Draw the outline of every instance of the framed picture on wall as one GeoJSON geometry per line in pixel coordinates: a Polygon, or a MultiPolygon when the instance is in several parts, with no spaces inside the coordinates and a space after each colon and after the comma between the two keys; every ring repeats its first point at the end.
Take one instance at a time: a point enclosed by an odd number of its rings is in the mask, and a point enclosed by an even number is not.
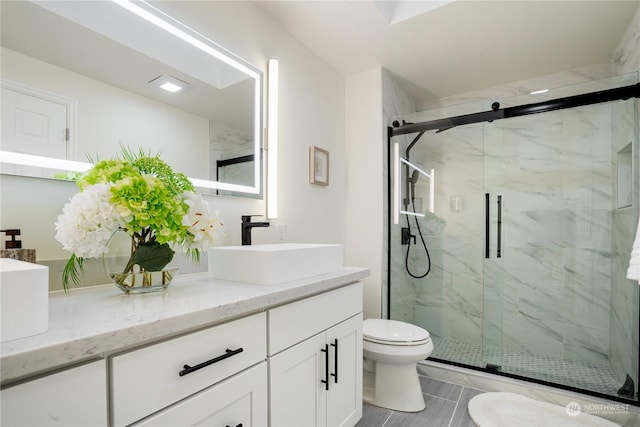
{"type": "Polygon", "coordinates": [[[329,185],[329,152],[314,146],[310,146],[309,159],[310,163],[309,168],[309,173],[310,183],[313,184],[325,186],[329,185]]]}

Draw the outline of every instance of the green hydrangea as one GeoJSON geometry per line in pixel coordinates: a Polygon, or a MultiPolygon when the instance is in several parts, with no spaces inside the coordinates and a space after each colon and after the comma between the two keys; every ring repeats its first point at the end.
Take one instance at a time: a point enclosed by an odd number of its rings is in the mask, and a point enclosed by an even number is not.
{"type": "MultiPolygon", "coordinates": [[[[187,230],[182,224],[182,219],[187,211],[188,207],[171,194],[169,190],[160,179],[154,176],[138,174],[127,177],[116,182],[111,188],[112,197],[111,201],[124,220],[126,228],[130,235],[153,232],[158,243],[167,243],[172,242],[181,243],[186,237],[187,230]]],[[[140,236],[143,240],[148,240],[144,238],[153,236],[140,236]]]]}
{"type": "Polygon", "coordinates": [[[124,219],[127,231],[139,241],[155,240],[161,243],[182,243],[187,235],[186,227],[182,223],[182,219],[189,207],[178,197],[186,191],[195,192],[195,188],[186,175],[174,172],[170,166],[157,156],[146,155],[142,150],[137,155],[129,150],[123,150],[124,160],[114,159],[100,161],[77,182],[81,190],[98,183],[114,183],[111,189],[112,197],[111,201],[124,219]]]}
{"type": "Polygon", "coordinates": [[[99,183],[112,183],[117,182],[127,177],[131,177],[140,174],[139,170],[134,166],[128,162],[125,162],[121,160],[102,160],[95,164],[93,168],[89,171],[76,182],[82,191],[89,186],[99,183]]]}
{"type": "Polygon", "coordinates": [[[182,173],[177,173],[173,171],[169,165],[156,156],[154,157],[145,156],[133,160],[131,164],[144,174],[149,174],[154,176],[161,180],[171,195],[175,196],[181,194],[186,191],[190,191],[195,192],[195,189],[191,181],[182,173]]]}

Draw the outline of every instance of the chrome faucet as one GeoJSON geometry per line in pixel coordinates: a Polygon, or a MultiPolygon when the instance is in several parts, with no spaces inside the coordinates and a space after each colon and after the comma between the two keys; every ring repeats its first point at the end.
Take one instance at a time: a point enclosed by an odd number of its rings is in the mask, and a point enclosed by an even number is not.
{"type": "Polygon", "coordinates": [[[267,222],[251,222],[252,215],[241,215],[242,223],[241,227],[242,235],[242,245],[251,245],[251,229],[255,227],[269,227],[271,223],[267,222]]]}

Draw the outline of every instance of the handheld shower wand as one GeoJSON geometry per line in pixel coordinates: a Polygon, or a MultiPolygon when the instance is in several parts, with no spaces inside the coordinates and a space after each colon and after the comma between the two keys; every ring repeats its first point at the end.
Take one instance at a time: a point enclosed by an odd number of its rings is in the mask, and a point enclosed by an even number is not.
{"type": "Polygon", "coordinates": [[[410,197],[411,203],[415,208],[414,202],[415,204],[415,185],[416,185],[419,178],[419,172],[416,170],[414,170],[411,175],[409,179],[410,189],[410,197]]]}
{"type": "MultiPolygon", "coordinates": [[[[418,278],[418,279],[426,277],[430,273],[431,267],[431,260],[428,248],[426,242],[419,225],[417,216],[415,218],[415,225],[423,247],[426,253],[427,269],[424,274],[415,274],[411,272],[409,265],[409,257],[411,245],[411,238],[413,238],[415,245],[415,237],[417,236],[411,234],[411,227],[409,218],[407,215],[407,232],[409,236],[409,240],[406,253],[405,264],[407,273],[414,278],[418,278]]],[[[409,197],[411,206],[414,213],[416,212],[415,203],[415,187],[418,181],[420,175],[418,170],[414,170],[409,177],[407,175],[407,181],[409,189],[409,197]]]]}

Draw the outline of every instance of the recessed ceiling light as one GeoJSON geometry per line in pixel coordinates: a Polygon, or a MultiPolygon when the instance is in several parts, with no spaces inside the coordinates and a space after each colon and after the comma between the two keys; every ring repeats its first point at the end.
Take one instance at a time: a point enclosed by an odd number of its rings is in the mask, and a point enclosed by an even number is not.
{"type": "Polygon", "coordinates": [[[167,74],[163,74],[147,82],[152,85],[160,88],[166,91],[173,93],[188,90],[192,85],[188,83],[167,74]]]}

